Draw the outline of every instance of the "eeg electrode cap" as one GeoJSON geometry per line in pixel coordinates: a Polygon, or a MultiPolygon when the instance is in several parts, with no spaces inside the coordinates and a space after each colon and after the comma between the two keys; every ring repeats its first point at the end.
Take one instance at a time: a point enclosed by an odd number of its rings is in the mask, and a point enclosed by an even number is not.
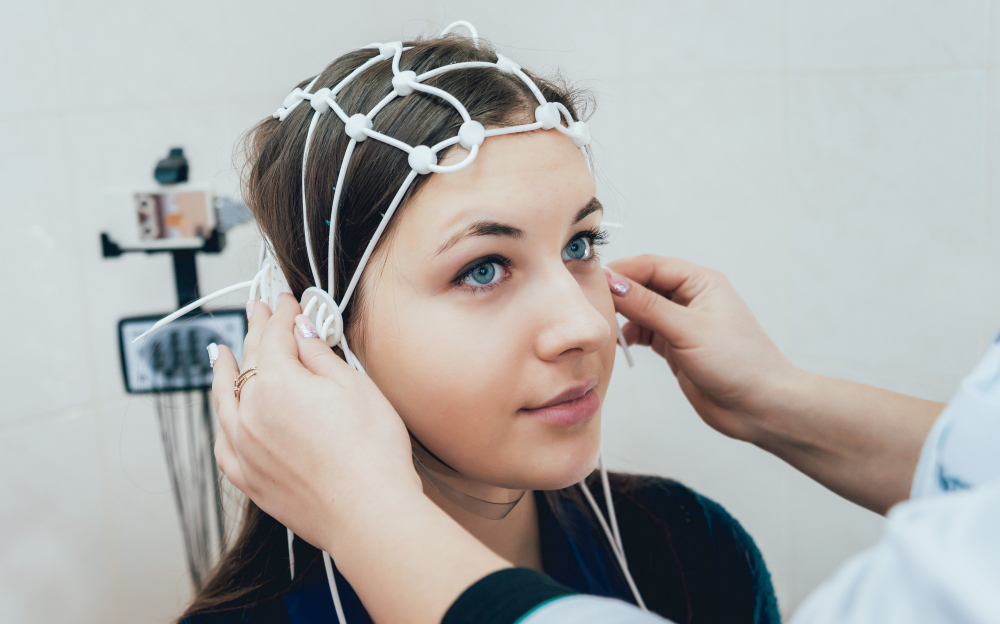
{"type": "Polygon", "coordinates": [[[345,132],[349,137],[358,142],[362,142],[368,137],[362,129],[373,129],[372,120],[363,114],[358,113],[349,118],[345,125],[345,132]]]}
{"type": "Polygon", "coordinates": [[[458,132],[458,136],[460,145],[467,150],[471,151],[473,146],[481,146],[485,139],[485,128],[480,122],[473,120],[469,120],[462,124],[458,132]]]}
{"type": "Polygon", "coordinates": [[[320,338],[324,340],[328,346],[333,347],[339,343],[343,335],[343,320],[338,306],[324,289],[314,287],[310,287],[303,292],[301,299],[302,314],[308,317],[317,329],[320,338]]]}
{"type": "Polygon", "coordinates": [[[574,144],[578,147],[583,147],[590,144],[591,136],[588,125],[582,121],[575,121],[568,126],[569,134],[574,144]]]}
{"type": "Polygon", "coordinates": [[[318,113],[324,113],[330,110],[330,105],[328,98],[332,99],[332,91],[328,88],[321,88],[312,95],[311,104],[312,108],[318,113]]]}
{"type": "Polygon", "coordinates": [[[284,100],[282,105],[284,108],[288,108],[295,104],[303,98],[303,90],[297,87],[290,92],[288,96],[284,100]]]}
{"type": "Polygon", "coordinates": [[[387,60],[393,58],[397,49],[402,49],[402,42],[398,41],[393,41],[378,45],[380,56],[383,60],[387,60]]]}
{"type": "Polygon", "coordinates": [[[413,148],[408,157],[408,164],[413,170],[420,174],[429,174],[431,171],[430,167],[437,164],[437,157],[430,147],[424,145],[420,145],[413,148]]]}
{"type": "Polygon", "coordinates": [[[554,128],[560,124],[560,113],[558,108],[555,103],[550,102],[538,106],[535,110],[535,120],[541,124],[542,128],[546,130],[554,128]]]}
{"type": "Polygon", "coordinates": [[[506,73],[513,73],[521,69],[521,66],[515,62],[501,54],[497,53],[497,60],[496,64],[499,70],[506,73]]]}
{"type": "Polygon", "coordinates": [[[410,83],[415,80],[416,76],[415,72],[407,70],[394,75],[391,82],[394,90],[400,96],[404,97],[412,93],[414,89],[410,83]]]}

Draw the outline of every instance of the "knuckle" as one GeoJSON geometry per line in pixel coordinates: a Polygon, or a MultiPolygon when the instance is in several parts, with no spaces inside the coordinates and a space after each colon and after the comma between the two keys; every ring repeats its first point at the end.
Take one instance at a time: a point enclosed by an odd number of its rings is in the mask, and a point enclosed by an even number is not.
{"type": "Polygon", "coordinates": [[[649,314],[654,312],[657,307],[659,295],[651,290],[643,289],[639,302],[640,308],[643,312],[649,314]]]}

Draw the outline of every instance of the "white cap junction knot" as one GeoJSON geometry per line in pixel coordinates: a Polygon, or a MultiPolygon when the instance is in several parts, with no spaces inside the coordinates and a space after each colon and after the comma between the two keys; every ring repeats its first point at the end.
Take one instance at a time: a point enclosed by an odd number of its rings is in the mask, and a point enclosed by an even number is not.
{"type": "Polygon", "coordinates": [[[560,112],[555,103],[550,102],[538,106],[535,110],[535,118],[537,123],[541,124],[541,128],[545,130],[552,129],[560,125],[560,112]]]}
{"type": "Polygon", "coordinates": [[[419,174],[428,174],[432,171],[431,167],[437,164],[437,157],[430,147],[424,145],[420,145],[413,148],[408,157],[408,163],[411,168],[419,174]]]}
{"type": "Polygon", "coordinates": [[[586,122],[580,121],[575,121],[570,124],[567,132],[566,133],[577,147],[583,147],[590,144],[591,138],[589,127],[586,122]]]}
{"type": "Polygon", "coordinates": [[[411,94],[414,90],[413,84],[416,78],[416,73],[412,71],[407,70],[394,75],[391,81],[394,90],[397,95],[404,97],[411,94]]]}
{"type": "Polygon", "coordinates": [[[471,151],[474,146],[481,146],[485,139],[486,133],[484,126],[480,123],[474,120],[470,120],[463,123],[459,130],[458,134],[459,144],[464,148],[471,151]]]}
{"type": "Polygon", "coordinates": [[[331,103],[333,100],[332,91],[328,88],[321,88],[311,96],[311,107],[318,113],[325,113],[331,109],[331,103]]]}
{"type": "Polygon", "coordinates": [[[352,139],[357,142],[362,142],[368,137],[363,130],[371,130],[373,126],[371,119],[363,114],[359,113],[349,118],[345,125],[345,133],[352,139]]]}

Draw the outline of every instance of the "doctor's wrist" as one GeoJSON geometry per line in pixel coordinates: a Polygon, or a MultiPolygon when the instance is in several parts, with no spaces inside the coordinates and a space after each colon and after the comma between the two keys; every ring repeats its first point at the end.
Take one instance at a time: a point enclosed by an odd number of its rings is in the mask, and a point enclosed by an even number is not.
{"type": "Polygon", "coordinates": [[[801,369],[789,363],[787,367],[768,376],[767,381],[761,384],[761,390],[753,400],[747,401],[742,410],[745,416],[745,427],[739,438],[771,452],[778,446],[789,444],[799,445],[807,442],[812,436],[804,435],[809,426],[809,422],[803,422],[803,407],[813,400],[823,385],[825,377],[801,369]]]}

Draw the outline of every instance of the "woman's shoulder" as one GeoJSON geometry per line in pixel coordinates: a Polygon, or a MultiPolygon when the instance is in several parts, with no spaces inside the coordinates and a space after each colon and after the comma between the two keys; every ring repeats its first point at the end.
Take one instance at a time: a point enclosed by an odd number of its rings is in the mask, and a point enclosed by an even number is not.
{"type": "Polygon", "coordinates": [[[650,588],[650,602],[671,605],[686,604],[686,613],[661,613],[679,622],[729,622],[780,623],[780,618],[769,573],[759,549],[740,523],[718,503],[673,480],[653,476],[612,474],[610,478],[613,498],[629,565],[640,588],[644,585],[650,588]]]}

